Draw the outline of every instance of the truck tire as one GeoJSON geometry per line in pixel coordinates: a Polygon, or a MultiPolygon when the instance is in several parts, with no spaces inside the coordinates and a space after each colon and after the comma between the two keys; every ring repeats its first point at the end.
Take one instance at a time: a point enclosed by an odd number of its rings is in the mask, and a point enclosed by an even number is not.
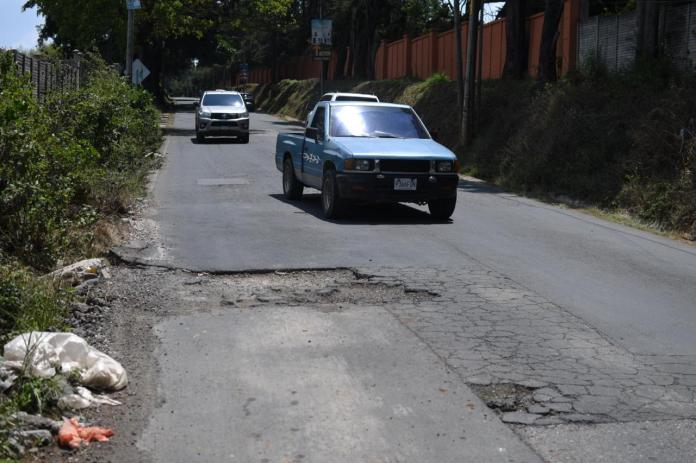
{"type": "Polygon", "coordinates": [[[247,134],[240,136],[239,139],[242,144],[248,144],[250,139],[250,136],[247,132],[247,134]]]}
{"type": "Polygon", "coordinates": [[[434,219],[442,221],[449,219],[453,213],[455,209],[456,205],[456,196],[449,198],[439,198],[435,200],[428,201],[428,207],[431,215],[434,219]]]}
{"type": "Polygon", "coordinates": [[[295,175],[291,158],[286,157],[283,164],[283,190],[285,198],[289,200],[297,200],[301,199],[303,193],[304,185],[300,183],[295,175]]]}
{"type": "Polygon", "coordinates": [[[321,200],[324,216],[328,219],[335,219],[341,217],[344,211],[344,201],[341,199],[336,178],[336,173],[333,169],[329,169],[324,173],[324,177],[322,183],[321,200]]]}
{"type": "Polygon", "coordinates": [[[196,142],[199,143],[199,144],[204,142],[205,140],[205,136],[201,134],[197,129],[196,132],[196,142]]]}

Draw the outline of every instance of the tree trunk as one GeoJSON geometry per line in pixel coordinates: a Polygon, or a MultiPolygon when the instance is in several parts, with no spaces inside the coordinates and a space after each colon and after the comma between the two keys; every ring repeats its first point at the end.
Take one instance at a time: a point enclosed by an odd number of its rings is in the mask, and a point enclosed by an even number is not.
{"type": "Polygon", "coordinates": [[[563,0],[546,0],[546,8],[544,18],[540,48],[538,82],[543,84],[557,80],[556,65],[556,47],[559,29],[559,25],[563,8],[563,0]]]}
{"type": "Polygon", "coordinates": [[[658,3],[652,0],[638,0],[637,5],[638,24],[637,41],[637,53],[639,58],[657,58],[659,49],[658,46],[658,34],[659,14],[658,3]]]}
{"type": "Polygon", "coordinates": [[[528,53],[527,36],[525,28],[526,12],[526,0],[508,0],[505,5],[506,37],[506,62],[504,70],[504,76],[508,78],[517,79],[521,79],[525,76],[527,69],[527,61],[528,53]]]}
{"type": "Polygon", "coordinates": [[[460,119],[463,112],[464,81],[463,64],[462,34],[461,33],[461,4],[460,0],[454,0],[453,4],[454,24],[456,47],[456,65],[457,69],[456,73],[457,85],[457,92],[458,114],[460,119]]]}
{"type": "Polygon", "coordinates": [[[334,77],[333,75],[334,80],[341,80],[345,79],[345,71],[344,73],[347,57],[348,51],[347,47],[343,46],[339,46],[336,51],[337,55],[336,66],[335,65],[334,77]]]}

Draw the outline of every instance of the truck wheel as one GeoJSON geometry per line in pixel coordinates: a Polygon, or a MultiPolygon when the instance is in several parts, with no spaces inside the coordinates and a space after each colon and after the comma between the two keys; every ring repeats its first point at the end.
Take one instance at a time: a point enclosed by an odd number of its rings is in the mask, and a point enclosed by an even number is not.
{"type": "Polygon", "coordinates": [[[239,137],[240,142],[244,144],[248,144],[250,139],[250,135],[248,133],[239,137]]]}
{"type": "Polygon", "coordinates": [[[197,129],[196,131],[196,139],[197,143],[203,143],[205,139],[205,136],[201,134],[197,129]]]}
{"type": "Polygon", "coordinates": [[[304,185],[298,181],[295,175],[292,161],[289,157],[284,160],[283,167],[283,190],[285,198],[289,200],[297,200],[301,199],[303,193],[304,185]]]}
{"type": "Polygon", "coordinates": [[[325,172],[322,187],[321,198],[323,213],[327,219],[334,219],[338,218],[342,215],[344,208],[344,202],[340,197],[339,191],[336,179],[336,174],[334,170],[330,169],[325,172]]]}
{"type": "Polygon", "coordinates": [[[449,198],[441,198],[434,200],[428,201],[428,207],[431,215],[434,219],[439,220],[446,220],[450,218],[453,213],[455,209],[456,203],[456,196],[449,198]]]}

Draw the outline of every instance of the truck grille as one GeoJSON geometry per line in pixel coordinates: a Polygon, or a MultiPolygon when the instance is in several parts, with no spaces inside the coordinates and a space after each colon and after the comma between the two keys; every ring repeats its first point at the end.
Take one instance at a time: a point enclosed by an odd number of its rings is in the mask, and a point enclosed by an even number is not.
{"type": "Polygon", "coordinates": [[[430,161],[424,160],[414,160],[382,159],[380,162],[380,170],[383,172],[394,172],[417,173],[428,173],[430,169],[430,161]]]}

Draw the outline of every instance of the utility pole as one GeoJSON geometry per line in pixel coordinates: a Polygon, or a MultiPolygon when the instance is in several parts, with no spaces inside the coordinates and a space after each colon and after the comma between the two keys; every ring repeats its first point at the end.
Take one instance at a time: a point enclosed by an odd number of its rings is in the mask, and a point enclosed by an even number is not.
{"type": "MultiPolygon", "coordinates": [[[[320,74],[320,95],[324,95],[324,61],[323,58],[320,62],[321,69],[320,74]]],[[[323,0],[319,0],[319,19],[323,21],[323,0]]]]}
{"type": "Polygon", "coordinates": [[[474,113],[476,72],[478,27],[479,0],[469,0],[468,29],[467,57],[466,78],[464,92],[463,110],[462,121],[460,129],[460,139],[466,146],[471,143],[473,136],[473,127],[474,113]]]}
{"type": "Polygon", "coordinates": [[[127,41],[126,60],[125,73],[130,83],[132,80],[132,67],[134,51],[134,9],[131,9],[129,5],[128,11],[127,34],[127,41]]]}

